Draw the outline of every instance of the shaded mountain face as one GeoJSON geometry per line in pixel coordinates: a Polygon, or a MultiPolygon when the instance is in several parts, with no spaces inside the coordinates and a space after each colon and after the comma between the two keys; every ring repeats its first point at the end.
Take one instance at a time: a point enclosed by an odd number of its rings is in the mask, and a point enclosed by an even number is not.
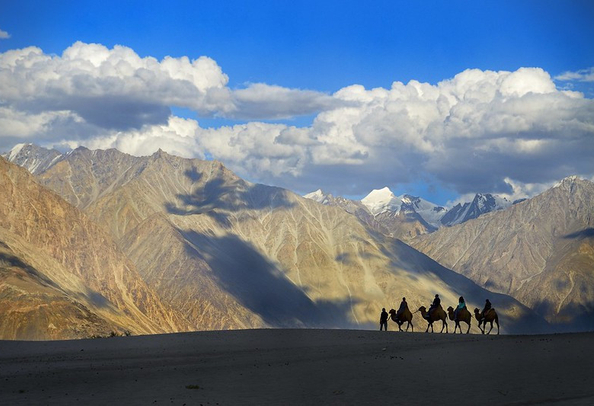
{"type": "Polygon", "coordinates": [[[460,224],[469,220],[477,218],[482,215],[494,211],[503,210],[511,206],[513,204],[509,200],[489,194],[476,194],[472,202],[468,202],[463,204],[458,204],[449,210],[443,216],[440,220],[441,224],[449,226],[460,224]]]}
{"type": "MultiPolygon", "coordinates": [[[[460,295],[464,295],[470,306],[482,307],[485,298],[495,296],[466,278],[443,267],[400,241],[375,233],[346,211],[302,198],[286,190],[247,182],[239,178],[218,162],[182,159],[160,151],[149,157],[134,157],[114,151],[93,151],[77,149],[38,176],[38,180],[81,208],[108,232],[135,265],[144,280],[168,306],[181,311],[190,321],[192,329],[267,327],[375,327],[381,307],[396,308],[401,297],[406,296],[412,309],[429,304],[435,293],[440,293],[444,304],[456,304],[460,295]]],[[[504,295],[497,295],[497,306],[506,321],[502,327],[507,332],[544,331],[548,324],[513,299],[504,295]]],[[[351,211],[358,206],[343,202],[351,211]]],[[[417,319],[417,327],[425,322],[417,319]]]]}
{"type": "Polygon", "coordinates": [[[177,331],[188,326],[181,315],[163,305],[158,297],[139,276],[133,265],[115,244],[109,235],[81,212],[54,193],[39,185],[27,171],[0,158],[0,306],[2,313],[0,320],[0,337],[26,339],[71,338],[87,337],[95,334],[128,330],[135,334],[177,331]]]}
{"type": "Polygon", "coordinates": [[[434,234],[423,236],[413,242],[413,246],[439,262],[468,277],[491,290],[511,295],[543,316],[551,322],[573,329],[594,329],[594,208],[594,183],[572,177],[564,180],[558,185],[536,197],[514,205],[506,210],[494,212],[451,228],[442,228],[434,234]]]}

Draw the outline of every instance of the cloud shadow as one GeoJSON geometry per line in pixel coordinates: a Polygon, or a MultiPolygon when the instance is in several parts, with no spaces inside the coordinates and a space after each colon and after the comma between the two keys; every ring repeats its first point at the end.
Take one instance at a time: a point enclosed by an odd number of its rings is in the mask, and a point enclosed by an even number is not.
{"type": "Polygon", "coordinates": [[[594,238],[594,228],[587,228],[583,230],[581,230],[564,236],[561,238],[568,239],[579,239],[590,238],[594,238]]]}
{"type": "Polygon", "coordinates": [[[200,255],[209,265],[213,272],[214,279],[221,288],[245,307],[262,318],[271,327],[361,328],[349,320],[351,309],[351,303],[349,299],[333,301],[312,301],[305,292],[291,281],[272,263],[250,244],[233,235],[219,237],[209,236],[192,231],[180,231],[187,240],[186,249],[190,255],[200,255]]]}
{"type": "Polygon", "coordinates": [[[177,194],[176,198],[180,204],[173,202],[166,203],[165,208],[169,214],[184,215],[204,214],[209,216],[223,227],[230,227],[229,214],[243,210],[253,210],[287,208],[292,208],[296,204],[288,200],[287,191],[281,188],[258,184],[251,184],[240,179],[226,179],[221,177],[208,180],[202,184],[203,174],[193,168],[184,174],[197,187],[192,194],[177,194]]]}

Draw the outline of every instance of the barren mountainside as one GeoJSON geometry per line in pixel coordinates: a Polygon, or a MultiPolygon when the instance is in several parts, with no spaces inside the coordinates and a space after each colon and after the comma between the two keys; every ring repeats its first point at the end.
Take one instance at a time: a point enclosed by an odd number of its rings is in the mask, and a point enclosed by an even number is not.
{"type": "Polygon", "coordinates": [[[113,241],[111,237],[80,211],[54,193],[39,185],[27,171],[0,158],[0,241],[2,248],[0,263],[2,278],[0,301],[3,311],[0,334],[4,337],[17,338],[69,338],[87,336],[109,326],[116,331],[129,330],[136,334],[185,330],[188,325],[181,314],[163,305],[158,297],[140,277],[135,268],[113,241]],[[68,319],[81,321],[61,331],[54,331],[53,325],[64,324],[68,319]],[[89,328],[82,326],[88,322],[89,328]]]}
{"type": "MultiPolygon", "coordinates": [[[[428,304],[436,293],[440,293],[445,304],[455,304],[462,293],[471,306],[481,307],[486,296],[493,298],[506,322],[501,326],[508,332],[543,331],[547,326],[526,308],[507,296],[493,294],[449,270],[397,240],[372,233],[352,215],[339,208],[325,206],[280,188],[249,183],[239,178],[218,162],[182,159],[160,151],[149,157],[120,157],[117,151],[92,151],[79,148],[39,176],[40,182],[68,197],[115,238],[119,246],[136,266],[144,281],[170,306],[182,310],[196,329],[240,328],[269,326],[350,327],[375,326],[381,307],[396,307],[401,297],[406,296],[412,308],[428,304]],[[71,176],[82,172],[85,176],[71,176]]],[[[424,321],[417,319],[417,328],[424,327],[424,321]]]]}
{"type": "Polygon", "coordinates": [[[568,323],[579,328],[594,329],[594,209],[594,183],[572,177],[564,180],[557,186],[533,198],[514,205],[506,210],[490,213],[454,227],[441,229],[436,233],[420,237],[412,242],[413,246],[444,265],[470,278],[480,285],[492,290],[511,295],[554,323],[568,323]]]}

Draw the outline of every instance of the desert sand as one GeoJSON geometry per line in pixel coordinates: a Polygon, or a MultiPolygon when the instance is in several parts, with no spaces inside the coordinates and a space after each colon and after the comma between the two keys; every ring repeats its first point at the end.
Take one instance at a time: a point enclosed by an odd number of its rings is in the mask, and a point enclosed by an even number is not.
{"type": "Polygon", "coordinates": [[[513,404],[594,404],[594,333],[524,336],[495,336],[411,333],[350,330],[284,330],[280,329],[204,332],[161,335],[44,342],[0,341],[0,405],[262,405],[325,404],[348,405],[375,404],[496,405],[513,404]]]}

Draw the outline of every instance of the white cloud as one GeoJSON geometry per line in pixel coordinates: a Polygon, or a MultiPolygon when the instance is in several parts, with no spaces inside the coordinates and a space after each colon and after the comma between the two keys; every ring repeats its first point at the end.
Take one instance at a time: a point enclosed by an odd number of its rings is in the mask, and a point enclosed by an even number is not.
{"type": "Polygon", "coordinates": [[[197,121],[171,116],[166,124],[145,126],[138,130],[132,130],[125,132],[111,132],[83,142],[76,140],[63,140],[60,144],[73,148],[83,145],[91,149],[103,149],[114,148],[132,155],[141,156],[150,155],[160,148],[172,154],[184,157],[205,159],[204,155],[196,140],[196,135],[199,128],[197,121]]]}
{"type": "Polygon", "coordinates": [[[228,88],[228,77],[211,58],[142,58],[129,48],[119,46],[109,49],[101,45],[76,43],[60,56],[48,55],[34,47],[0,53],[0,148],[10,143],[41,140],[44,144],[84,145],[93,148],[115,147],[129,153],[147,155],[159,148],[178,155],[199,157],[212,156],[247,178],[303,191],[325,188],[343,194],[364,194],[374,187],[408,183],[427,176],[462,193],[489,192],[515,196],[521,193],[536,193],[541,185],[548,185],[572,173],[594,178],[594,101],[577,92],[559,90],[548,73],[540,68],[522,68],[513,72],[470,69],[440,83],[394,82],[390,88],[367,89],[359,85],[345,87],[332,95],[259,83],[237,90],[228,88]],[[317,113],[311,126],[299,128],[286,125],[255,122],[215,129],[201,128],[197,121],[170,116],[170,106],[189,108],[202,114],[247,118],[278,118],[317,113]]]}
{"type": "Polygon", "coordinates": [[[9,33],[1,29],[0,30],[0,39],[8,39],[12,36],[9,33]]]}
{"type": "Polygon", "coordinates": [[[555,80],[562,81],[571,81],[590,82],[594,82],[594,67],[589,67],[591,68],[575,71],[567,71],[555,77],[555,80]]]}
{"type": "Polygon", "coordinates": [[[192,109],[202,115],[247,118],[281,118],[313,113],[330,106],[336,100],[323,93],[256,84],[245,89],[233,90],[227,87],[228,77],[213,59],[203,56],[191,61],[188,57],[166,57],[160,61],[151,57],[142,58],[129,48],[120,45],[110,49],[102,45],[77,42],[63,52],[61,56],[48,55],[36,47],[13,50],[0,54],[0,94],[4,102],[23,111],[33,112],[66,110],[74,112],[90,123],[102,127],[124,130],[141,127],[146,124],[166,124],[172,106],[192,109]]]}

